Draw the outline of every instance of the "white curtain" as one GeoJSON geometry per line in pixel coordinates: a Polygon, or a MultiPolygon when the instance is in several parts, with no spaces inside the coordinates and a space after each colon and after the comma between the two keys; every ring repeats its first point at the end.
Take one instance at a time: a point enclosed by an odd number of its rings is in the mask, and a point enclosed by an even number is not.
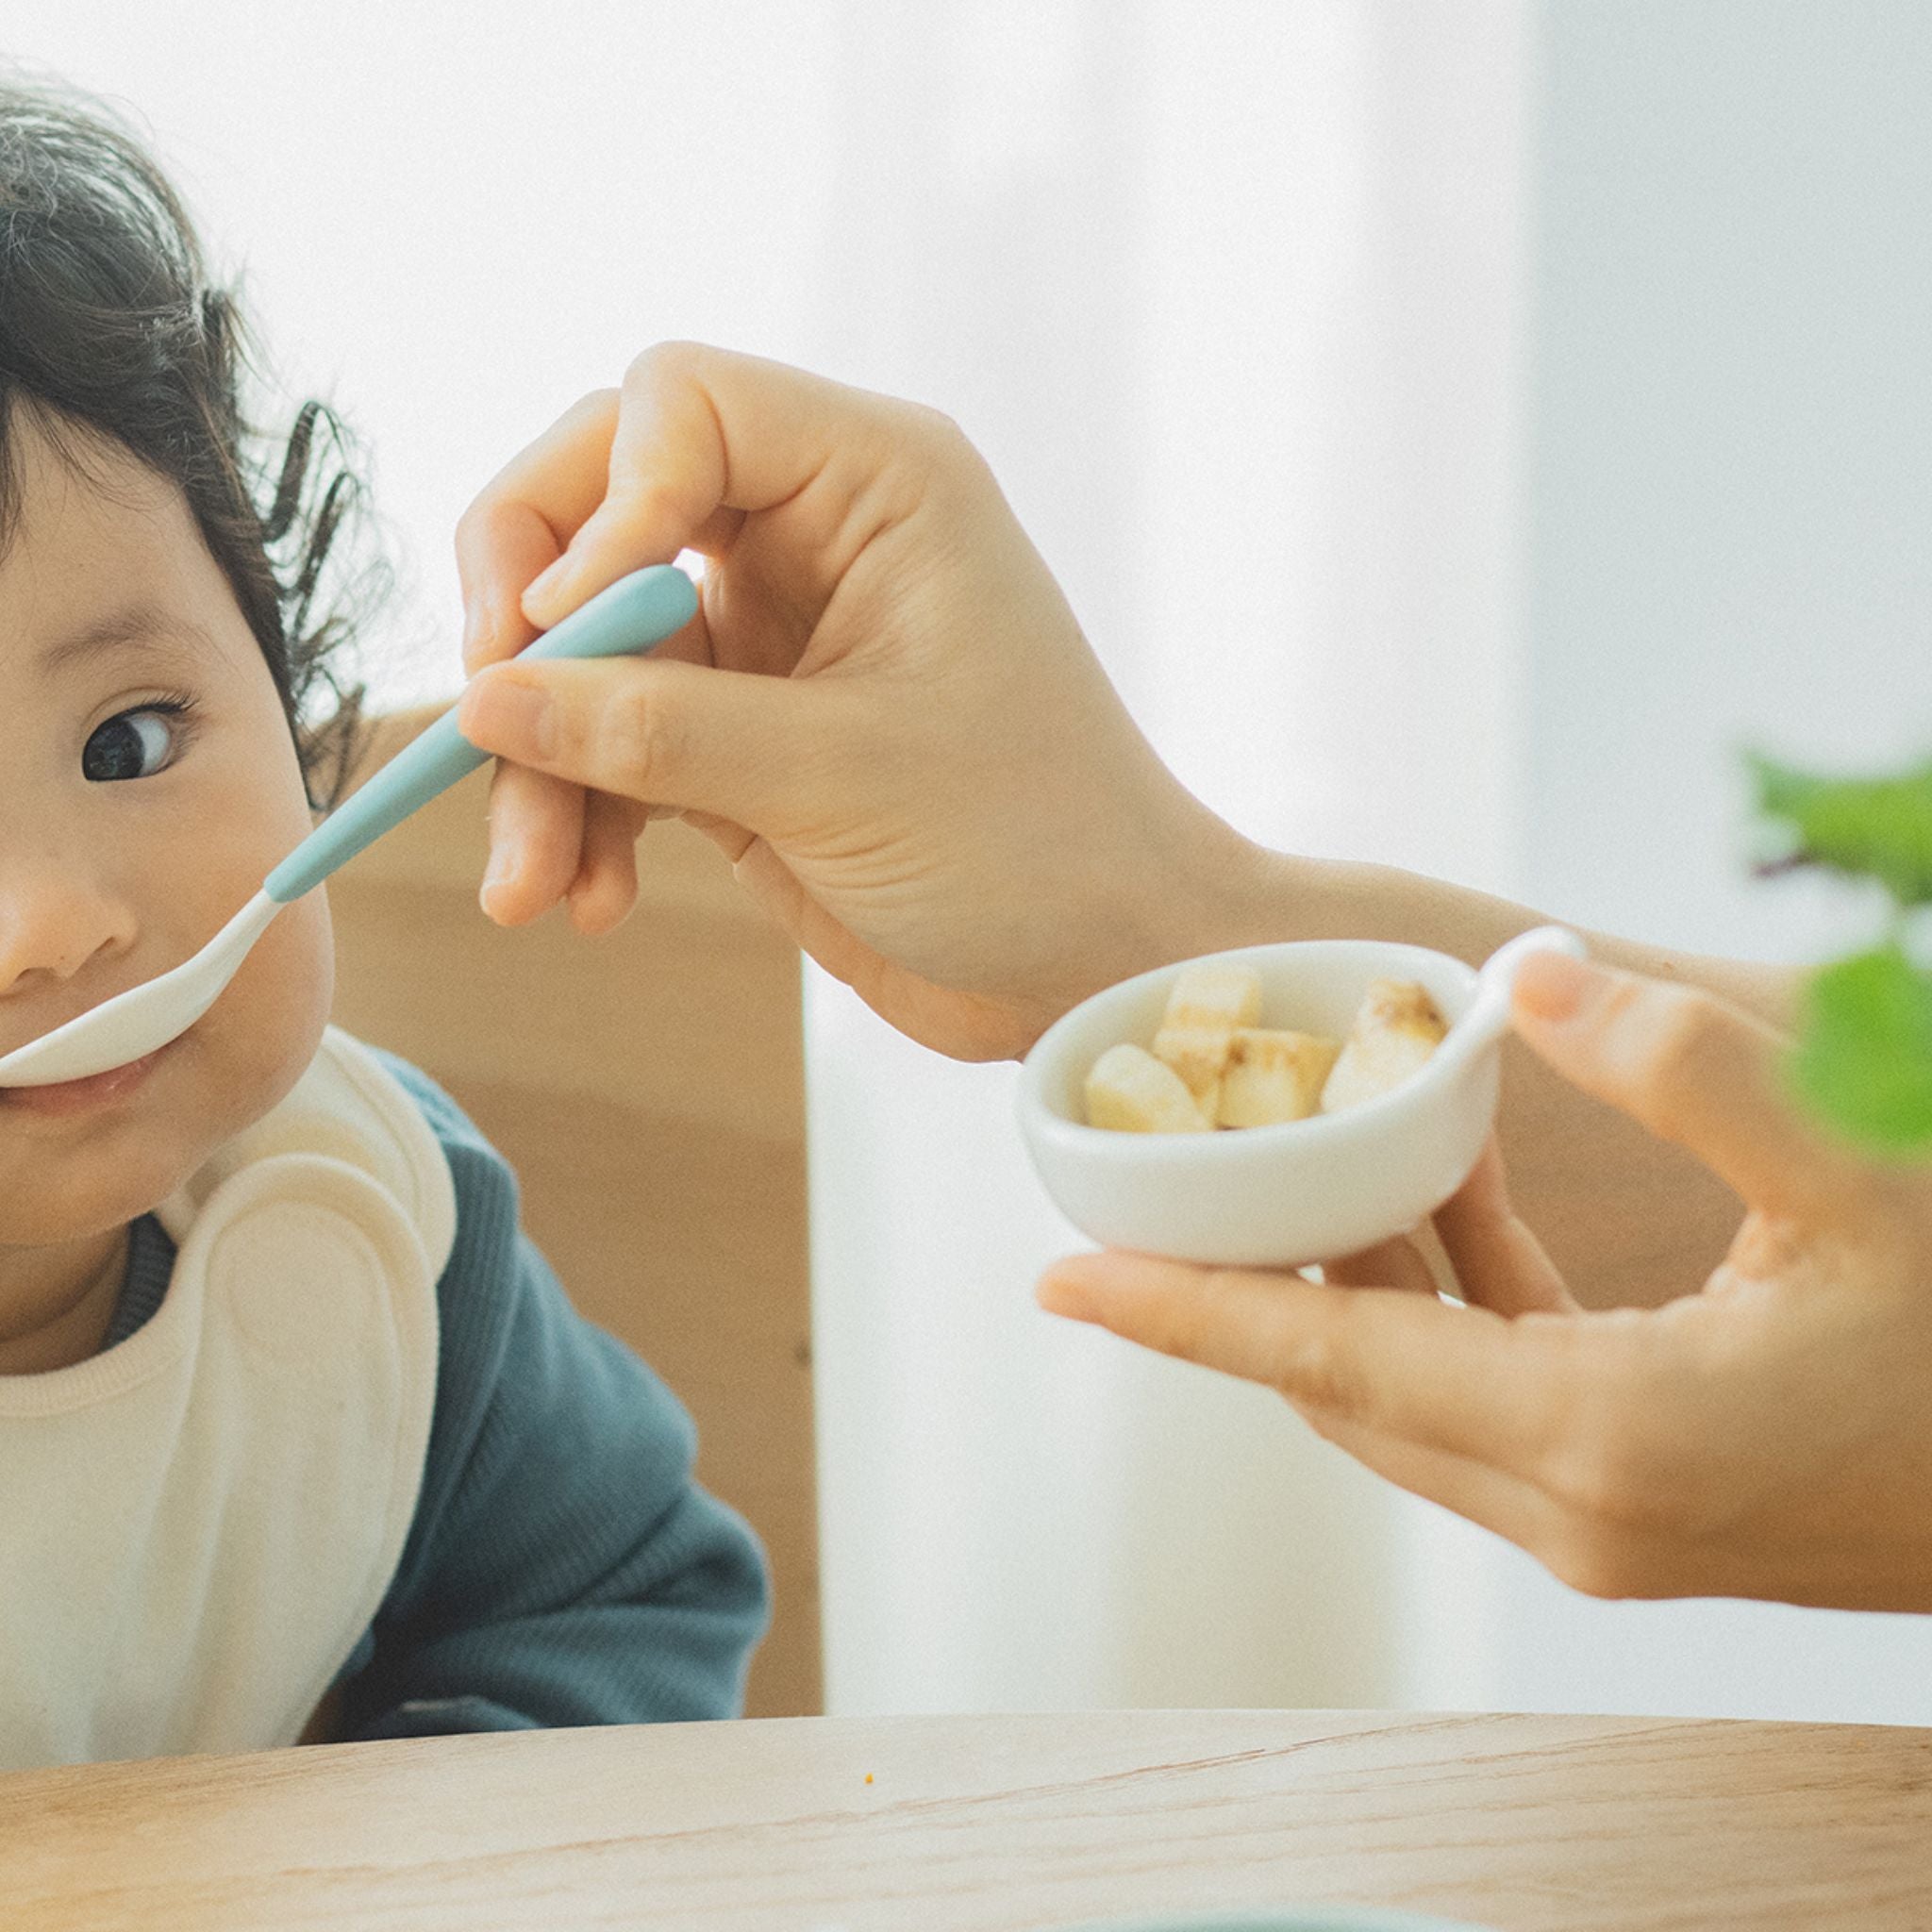
{"type": "MultiPolygon", "coordinates": [[[[1188,784],[1248,832],[1291,850],[1389,858],[1484,884],[1507,885],[1523,18],[1517,6],[1068,4],[964,0],[941,11],[847,0],[837,68],[836,268],[820,362],[867,385],[921,395],[953,411],[985,449],[1141,722],[1188,784]]],[[[1312,1440],[1273,1398],[1046,1322],[1027,1289],[1044,1261],[1080,1243],[1043,1202],[1014,1143],[1010,1071],[947,1068],[898,1041],[836,987],[812,988],[813,1149],[831,1693],[840,1707],[870,1709],[1093,1703],[1381,1703],[1438,1691],[1443,1635],[1475,1620],[1431,1557],[1426,1518],[1312,1440]]]]}

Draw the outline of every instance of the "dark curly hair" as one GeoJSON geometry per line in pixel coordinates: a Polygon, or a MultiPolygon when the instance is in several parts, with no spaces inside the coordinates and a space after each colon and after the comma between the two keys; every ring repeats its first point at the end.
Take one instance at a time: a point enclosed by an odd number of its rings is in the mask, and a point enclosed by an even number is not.
{"type": "Polygon", "coordinates": [[[311,805],[324,809],[339,796],[358,746],[361,691],[343,680],[336,655],[388,581],[379,560],[347,573],[330,557],[365,519],[366,494],[350,432],[327,406],[305,402],[285,437],[265,439],[245,419],[242,389],[254,365],[234,290],[210,282],[202,247],[182,203],[137,136],[99,106],[61,87],[0,71],[0,547],[19,521],[21,480],[8,435],[25,409],[72,467],[86,472],[89,435],[111,440],[180,489],[261,650],[287,714],[311,805]]]}

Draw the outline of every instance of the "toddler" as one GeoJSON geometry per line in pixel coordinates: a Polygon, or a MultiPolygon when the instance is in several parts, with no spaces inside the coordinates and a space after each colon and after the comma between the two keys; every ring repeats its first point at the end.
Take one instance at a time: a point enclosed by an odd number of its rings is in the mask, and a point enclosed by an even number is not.
{"type": "MultiPolygon", "coordinates": [[[[472,1730],[728,1716],[766,1611],[763,1564],[746,1527],[691,1482],[692,1430],[672,1396],[628,1351],[578,1318],[518,1224],[515,1179],[454,1104],[417,1071],[327,1026],[333,979],[328,909],[320,891],[284,910],[205,1019],[135,1064],[63,1087],[0,1091],[0,1767],[472,1730]]],[[[354,750],[355,708],[328,670],[340,627],[316,621],[318,574],[355,490],[322,412],[305,408],[278,461],[259,470],[241,414],[239,324],[170,188],[133,138],[71,95],[0,75],[0,1053],[197,951],[308,829],[354,750]]]]}

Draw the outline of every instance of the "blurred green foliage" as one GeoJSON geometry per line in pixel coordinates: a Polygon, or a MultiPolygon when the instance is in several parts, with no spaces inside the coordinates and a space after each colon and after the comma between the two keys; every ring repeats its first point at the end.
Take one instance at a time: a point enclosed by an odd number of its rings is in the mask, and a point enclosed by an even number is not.
{"type": "Polygon", "coordinates": [[[1771,843],[1764,870],[1814,866],[1879,884],[1892,902],[1891,930],[1882,944],[1822,969],[1809,981],[1790,1074],[1802,1100],[1829,1124],[1873,1151],[1895,1156],[1932,1153],[1932,976],[1910,958],[1902,937],[1907,913],[1932,903],[1932,762],[1886,778],[1834,778],[1803,773],[1755,754],[1750,759],[1759,820],[1771,843]]]}

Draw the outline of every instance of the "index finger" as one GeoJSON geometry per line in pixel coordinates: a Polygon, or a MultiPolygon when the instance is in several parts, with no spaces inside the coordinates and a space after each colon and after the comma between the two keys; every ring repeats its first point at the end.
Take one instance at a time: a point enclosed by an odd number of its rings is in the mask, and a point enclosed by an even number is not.
{"type": "Polygon", "coordinates": [[[1576,1413],[1588,1364],[1576,1344],[1586,1317],[1530,1317],[1508,1320],[1476,1307],[1456,1308],[1434,1298],[1391,1291],[1312,1283],[1297,1275],[1208,1269],[1117,1252],[1074,1257],[1054,1266],[1041,1283],[1040,1301],[1048,1310],[1094,1324],[1147,1347],[1274,1388],[1298,1407],[1317,1409],[1383,1434],[1536,1479],[1550,1467],[1576,1413]]]}
{"type": "Polygon", "coordinates": [[[465,612],[463,656],[466,672],[516,654],[538,633],[521,610],[525,588],[559,557],[572,537],[604,498],[609,453],[619,416],[619,391],[606,389],[585,396],[498,473],[471,504],[456,525],[455,553],[465,612]]]}
{"type": "MultiPolygon", "coordinates": [[[[626,372],[608,443],[598,503],[573,525],[563,557],[526,589],[523,608],[532,622],[545,628],[625,574],[692,548],[714,556],[728,548],[746,516],[783,510],[797,526],[791,593],[827,596],[875,526],[850,514],[861,496],[870,496],[929,412],[758,358],[675,341],[646,351],[626,372]]],[[[583,477],[575,474],[566,489],[572,509],[579,506],[583,477]]],[[[879,509],[890,518],[891,491],[885,491],[879,509]]]]}
{"type": "MultiPolygon", "coordinates": [[[[525,595],[564,556],[567,547],[611,494],[611,454],[621,432],[634,440],[644,432],[634,417],[625,425],[624,394],[615,389],[589,393],[500,471],[465,510],[457,526],[454,548],[465,610],[463,658],[468,673],[511,657],[582,600],[565,601],[539,624],[525,614],[525,595]]],[[[715,519],[658,552],[640,552],[615,566],[610,580],[644,564],[672,561],[682,548],[708,549],[718,539],[715,519]]]]}

